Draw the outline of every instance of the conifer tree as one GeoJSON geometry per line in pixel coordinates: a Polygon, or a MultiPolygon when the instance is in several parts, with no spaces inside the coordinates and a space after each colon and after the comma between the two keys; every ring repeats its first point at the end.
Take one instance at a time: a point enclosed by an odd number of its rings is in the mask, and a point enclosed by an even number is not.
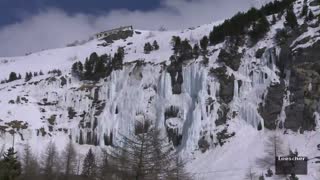
{"type": "Polygon", "coordinates": [[[43,70],[40,70],[39,75],[43,75],[45,74],[41,71],[43,70]]]}
{"type": "Polygon", "coordinates": [[[39,174],[40,167],[35,156],[32,153],[31,148],[29,144],[26,144],[24,148],[24,152],[22,158],[22,163],[23,175],[24,179],[35,179],[39,174]]]}
{"type": "Polygon", "coordinates": [[[149,54],[153,49],[152,45],[148,42],[146,43],[145,44],[144,49],[144,53],[147,54],[149,54]]]}
{"type": "Polygon", "coordinates": [[[19,162],[16,154],[18,153],[14,151],[14,148],[10,148],[4,153],[2,161],[1,159],[0,162],[0,179],[3,180],[15,180],[21,173],[21,166],[20,162],[19,162]]]}
{"type": "Polygon", "coordinates": [[[200,46],[203,51],[206,52],[207,50],[209,40],[207,36],[204,36],[200,41],[200,46]]]}
{"type": "Polygon", "coordinates": [[[310,10],[307,17],[307,21],[312,21],[314,18],[315,17],[312,11],[313,10],[310,10]]]}
{"type": "Polygon", "coordinates": [[[8,82],[9,80],[9,82],[14,81],[18,79],[17,74],[15,72],[11,72],[9,76],[8,82]]]}
{"type": "Polygon", "coordinates": [[[306,16],[308,12],[308,5],[306,4],[304,4],[301,12],[300,17],[306,16]]]}
{"type": "Polygon", "coordinates": [[[200,49],[198,44],[195,44],[193,48],[193,56],[196,60],[199,56],[200,54],[200,49]]]}
{"type": "Polygon", "coordinates": [[[64,170],[63,168],[64,174],[64,179],[66,180],[70,179],[70,176],[74,174],[75,174],[76,166],[76,151],[71,140],[69,140],[69,142],[65,148],[65,149],[62,155],[63,161],[64,170]]]}
{"type": "Polygon", "coordinates": [[[266,17],[264,16],[262,16],[258,21],[257,23],[254,23],[252,29],[249,33],[251,40],[255,42],[261,38],[269,31],[269,27],[270,25],[266,17]]]}
{"type": "Polygon", "coordinates": [[[181,44],[179,55],[179,60],[181,61],[188,60],[193,58],[193,53],[192,46],[190,45],[188,40],[186,39],[182,41],[181,44]]]}
{"type": "Polygon", "coordinates": [[[84,78],[89,80],[90,79],[92,78],[94,65],[93,62],[88,59],[85,60],[84,68],[85,72],[84,73],[84,78]]]}
{"type": "Polygon", "coordinates": [[[27,72],[25,76],[25,82],[27,82],[32,79],[32,73],[31,72],[27,72]]]}
{"type": "Polygon", "coordinates": [[[159,50],[159,46],[157,41],[155,40],[154,39],[153,45],[152,45],[154,50],[159,50]]]}
{"type": "Polygon", "coordinates": [[[123,62],[125,54],[124,48],[123,47],[119,47],[117,50],[117,51],[114,55],[113,59],[112,60],[112,65],[114,70],[122,69],[123,62]]]}
{"type": "Polygon", "coordinates": [[[55,145],[53,142],[49,142],[43,155],[41,164],[42,168],[42,173],[46,179],[47,180],[52,180],[56,178],[58,171],[59,173],[60,168],[59,155],[55,145]]]}
{"type": "Polygon", "coordinates": [[[95,156],[90,148],[84,160],[83,165],[82,172],[82,176],[86,177],[95,178],[97,175],[97,166],[95,158],[95,156]]]}
{"type": "Polygon", "coordinates": [[[293,7],[291,7],[287,10],[285,20],[286,18],[286,25],[287,25],[293,29],[295,29],[298,25],[297,19],[295,14],[293,10],[293,7]]]}
{"type": "Polygon", "coordinates": [[[177,55],[178,55],[179,51],[180,53],[181,43],[181,38],[178,36],[173,36],[171,41],[172,47],[173,45],[174,54],[177,55]]]}

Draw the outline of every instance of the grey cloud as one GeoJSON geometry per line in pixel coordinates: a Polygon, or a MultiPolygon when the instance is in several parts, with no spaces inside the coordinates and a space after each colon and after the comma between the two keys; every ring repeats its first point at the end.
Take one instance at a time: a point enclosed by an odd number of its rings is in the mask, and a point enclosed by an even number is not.
{"type": "Polygon", "coordinates": [[[9,25],[0,29],[0,56],[11,56],[22,55],[28,52],[32,52],[52,48],[62,47],[75,40],[82,40],[95,33],[102,30],[123,25],[132,25],[136,28],[143,29],[157,29],[162,26],[171,29],[179,29],[208,23],[224,19],[230,17],[238,11],[242,11],[254,6],[259,5],[259,1],[263,2],[268,0],[165,0],[160,8],[153,11],[149,11],[145,12],[141,11],[115,10],[103,15],[96,17],[84,14],[79,14],[71,16],[61,10],[53,9],[49,9],[29,18],[24,19],[21,23],[9,25]]]}

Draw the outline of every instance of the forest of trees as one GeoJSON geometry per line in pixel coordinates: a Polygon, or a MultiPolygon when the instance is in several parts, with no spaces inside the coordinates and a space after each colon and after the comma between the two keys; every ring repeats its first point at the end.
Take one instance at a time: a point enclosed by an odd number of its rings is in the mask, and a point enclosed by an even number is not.
{"type": "Polygon", "coordinates": [[[24,150],[20,153],[22,157],[18,157],[18,153],[13,148],[9,148],[0,158],[0,179],[3,180],[90,180],[158,180],[162,179],[171,180],[188,180],[192,178],[184,169],[185,162],[181,160],[175,149],[167,142],[168,138],[162,138],[159,131],[149,126],[139,124],[134,132],[127,136],[121,135],[120,144],[114,146],[112,150],[101,149],[100,151],[89,149],[86,155],[83,157],[78,154],[71,140],[67,144],[62,152],[58,151],[56,145],[52,142],[50,142],[40,156],[33,153],[30,146],[26,144],[24,150]]]}
{"type": "Polygon", "coordinates": [[[124,56],[125,55],[124,48],[120,47],[119,47],[113,57],[110,55],[105,54],[100,56],[96,53],[95,52],[91,54],[89,58],[86,59],[84,64],[83,65],[81,61],[75,62],[72,66],[71,71],[73,76],[76,77],[81,80],[94,80],[96,81],[102,78],[107,77],[110,75],[113,70],[117,70],[122,69],[124,56]]]}
{"type": "Polygon", "coordinates": [[[145,42],[144,49],[144,53],[147,54],[148,54],[152,51],[160,50],[158,49],[160,48],[157,41],[155,39],[152,44],[151,46],[151,43],[147,42],[146,44],[145,42]]]}
{"type": "Polygon", "coordinates": [[[253,30],[248,33],[255,41],[260,38],[268,31],[269,25],[267,21],[266,16],[281,12],[291,5],[294,0],[288,0],[278,1],[276,0],[265,5],[259,10],[252,8],[245,13],[239,13],[234,16],[218,26],[214,26],[213,30],[209,33],[209,40],[211,45],[217,44],[223,42],[227,36],[239,36],[244,35],[248,32],[248,28],[253,25],[253,30]]]}

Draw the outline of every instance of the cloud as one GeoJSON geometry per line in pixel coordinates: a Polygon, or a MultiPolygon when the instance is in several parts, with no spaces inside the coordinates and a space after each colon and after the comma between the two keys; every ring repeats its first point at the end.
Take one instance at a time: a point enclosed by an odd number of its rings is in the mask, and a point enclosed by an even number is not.
{"type": "Polygon", "coordinates": [[[171,29],[179,29],[208,23],[227,18],[239,11],[245,10],[253,6],[258,5],[256,1],[267,1],[265,0],[164,0],[158,9],[151,11],[129,11],[124,9],[110,11],[109,13],[95,16],[84,14],[69,15],[61,10],[57,9],[50,9],[41,12],[33,16],[26,18],[21,22],[0,28],[0,56],[9,56],[24,55],[25,53],[37,51],[44,49],[62,47],[75,40],[82,40],[95,33],[106,29],[123,25],[132,25],[136,28],[143,29],[157,29],[162,26],[171,29]]]}

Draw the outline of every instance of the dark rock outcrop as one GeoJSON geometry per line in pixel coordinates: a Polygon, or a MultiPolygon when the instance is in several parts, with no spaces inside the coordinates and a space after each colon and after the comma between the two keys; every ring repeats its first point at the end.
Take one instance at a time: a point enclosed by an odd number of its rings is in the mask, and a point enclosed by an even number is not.
{"type": "Polygon", "coordinates": [[[272,84],[268,89],[268,93],[265,100],[264,106],[260,105],[259,110],[260,114],[264,120],[264,126],[268,129],[274,130],[277,126],[276,121],[281,112],[283,104],[283,99],[285,91],[285,85],[283,80],[281,80],[281,82],[276,84],[272,84]]]}

